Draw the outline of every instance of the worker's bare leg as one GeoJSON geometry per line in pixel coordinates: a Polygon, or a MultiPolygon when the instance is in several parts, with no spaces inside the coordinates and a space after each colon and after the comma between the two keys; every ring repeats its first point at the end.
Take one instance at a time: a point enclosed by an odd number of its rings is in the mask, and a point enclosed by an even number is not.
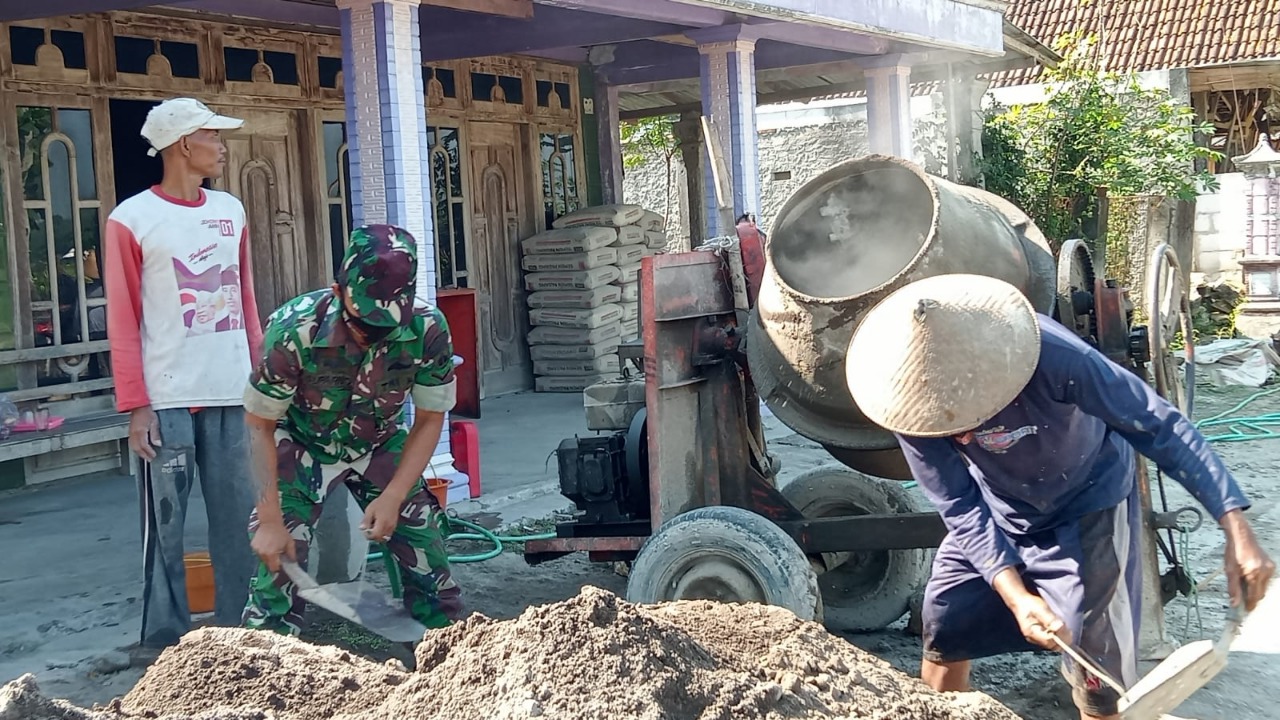
{"type": "Polygon", "coordinates": [[[967,692],[969,688],[971,661],[939,662],[924,659],[922,662],[921,679],[934,690],[940,692],[967,692]]]}
{"type": "Polygon", "coordinates": [[[1099,715],[1090,715],[1082,711],[1081,716],[1082,720],[1120,720],[1121,715],[1116,714],[1097,716],[1099,715]]]}

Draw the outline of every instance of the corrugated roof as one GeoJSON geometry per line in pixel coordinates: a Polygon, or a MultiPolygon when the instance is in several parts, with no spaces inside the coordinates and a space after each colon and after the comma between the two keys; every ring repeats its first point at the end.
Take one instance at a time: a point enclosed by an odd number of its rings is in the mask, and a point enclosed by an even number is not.
{"type": "MultiPolygon", "coordinates": [[[[1144,71],[1217,65],[1280,57],[1280,0],[1013,0],[1005,14],[1008,21],[1050,46],[1062,35],[1073,32],[1095,35],[1099,43],[1099,56],[1104,69],[1120,71],[1144,71]]],[[[1039,68],[1003,73],[997,80],[998,85],[1015,85],[1033,81],[1039,68]]]]}

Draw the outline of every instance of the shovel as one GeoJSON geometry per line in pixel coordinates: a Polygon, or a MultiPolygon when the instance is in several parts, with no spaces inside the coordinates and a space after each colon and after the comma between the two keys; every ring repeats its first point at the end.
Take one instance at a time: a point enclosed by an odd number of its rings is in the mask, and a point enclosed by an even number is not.
{"type": "Polygon", "coordinates": [[[1225,630],[1218,640],[1201,640],[1182,646],[1126,691],[1121,684],[1109,676],[1070,645],[1055,636],[1054,640],[1064,652],[1110,687],[1120,693],[1119,716],[1125,720],[1157,720],[1175,709],[1208,683],[1226,667],[1231,643],[1238,634],[1245,617],[1242,597],[1241,604],[1229,611],[1225,630]]]}
{"type": "Polygon", "coordinates": [[[297,564],[282,557],[282,568],[291,581],[297,586],[300,595],[303,599],[391,641],[401,643],[416,643],[422,640],[427,628],[413,618],[401,604],[393,601],[381,590],[360,580],[349,582],[320,585],[297,564]]]}

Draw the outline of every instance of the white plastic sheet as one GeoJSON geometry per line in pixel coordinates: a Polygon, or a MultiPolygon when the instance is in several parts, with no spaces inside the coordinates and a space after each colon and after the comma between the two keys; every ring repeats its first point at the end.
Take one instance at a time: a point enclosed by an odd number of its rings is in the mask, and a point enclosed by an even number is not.
{"type": "MultiPolygon", "coordinates": [[[[1259,387],[1266,383],[1280,367],[1280,357],[1272,347],[1270,341],[1243,338],[1217,340],[1195,348],[1194,356],[1197,376],[1216,386],[1236,386],[1259,387]]],[[[1177,351],[1176,356],[1185,361],[1185,351],[1177,351]]]]}

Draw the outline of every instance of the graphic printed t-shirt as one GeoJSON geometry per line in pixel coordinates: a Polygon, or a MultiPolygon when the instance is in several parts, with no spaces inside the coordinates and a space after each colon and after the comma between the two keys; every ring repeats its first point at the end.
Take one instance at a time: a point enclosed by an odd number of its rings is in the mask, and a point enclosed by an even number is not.
{"type": "Polygon", "coordinates": [[[224,192],[202,190],[201,199],[191,203],[167,197],[157,186],[120,204],[108,219],[104,248],[106,296],[117,301],[108,308],[108,329],[116,386],[117,409],[122,412],[148,405],[155,409],[239,406],[253,361],[261,350],[262,332],[252,285],[245,211],[239,200],[224,192]]]}

